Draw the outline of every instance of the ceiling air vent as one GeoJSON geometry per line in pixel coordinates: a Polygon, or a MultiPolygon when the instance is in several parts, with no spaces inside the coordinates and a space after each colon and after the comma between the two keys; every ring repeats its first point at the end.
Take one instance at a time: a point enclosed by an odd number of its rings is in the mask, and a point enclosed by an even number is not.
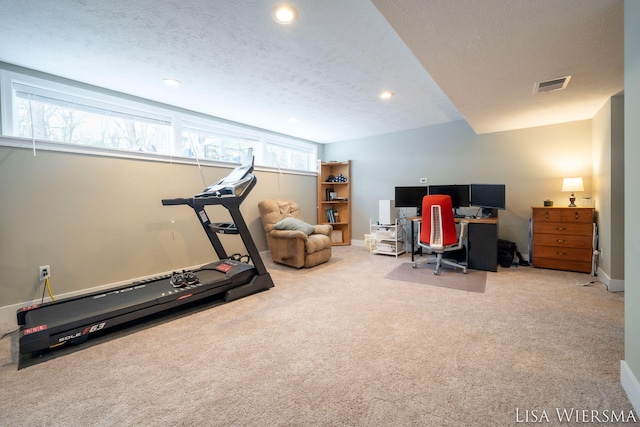
{"type": "Polygon", "coordinates": [[[567,86],[571,77],[572,76],[564,76],[566,77],[556,78],[551,80],[543,81],[535,83],[533,93],[539,93],[565,89],[567,86]]]}

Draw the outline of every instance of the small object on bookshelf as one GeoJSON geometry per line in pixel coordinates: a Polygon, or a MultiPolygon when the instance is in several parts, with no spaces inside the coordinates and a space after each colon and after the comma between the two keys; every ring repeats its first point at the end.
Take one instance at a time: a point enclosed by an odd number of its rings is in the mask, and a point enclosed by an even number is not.
{"type": "Polygon", "coordinates": [[[347,178],[342,174],[337,175],[339,176],[329,175],[326,181],[327,182],[340,182],[345,183],[347,182],[347,178]]]}
{"type": "Polygon", "coordinates": [[[331,233],[331,242],[334,243],[342,243],[343,241],[343,237],[342,230],[333,230],[331,233]]]}
{"type": "Polygon", "coordinates": [[[337,194],[338,193],[334,191],[330,191],[329,195],[329,199],[328,200],[332,201],[337,199],[338,198],[337,194]]]}
{"type": "Polygon", "coordinates": [[[324,191],[326,191],[326,201],[331,201],[331,194],[335,192],[334,191],[333,188],[328,188],[324,191]]]}

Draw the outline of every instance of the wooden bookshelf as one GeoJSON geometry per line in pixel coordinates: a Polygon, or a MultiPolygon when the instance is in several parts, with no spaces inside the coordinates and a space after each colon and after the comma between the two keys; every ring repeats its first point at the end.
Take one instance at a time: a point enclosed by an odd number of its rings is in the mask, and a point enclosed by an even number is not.
{"type": "Polygon", "coordinates": [[[329,224],[333,226],[332,241],[334,245],[351,245],[351,184],[350,161],[338,162],[326,162],[318,161],[318,224],[329,224]],[[339,177],[344,177],[344,181],[338,181],[339,177]],[[332,182],[331,177],[335,178],[332,182]]]}

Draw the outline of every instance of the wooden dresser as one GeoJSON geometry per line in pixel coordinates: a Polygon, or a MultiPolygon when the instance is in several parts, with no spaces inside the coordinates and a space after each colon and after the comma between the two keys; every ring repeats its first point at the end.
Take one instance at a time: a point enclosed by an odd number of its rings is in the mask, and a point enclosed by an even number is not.
{"type": "Polygon", "coordinates": [[[537,267],[591,273],[592,269],[594,208],[586,207],[533,207],[532,236],[532,266],[537,267]]]}

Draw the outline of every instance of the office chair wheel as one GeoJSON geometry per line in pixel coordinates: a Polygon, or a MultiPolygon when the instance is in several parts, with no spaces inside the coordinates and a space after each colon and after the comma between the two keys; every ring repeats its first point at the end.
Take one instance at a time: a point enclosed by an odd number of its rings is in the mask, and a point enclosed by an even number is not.
{"type": "Polygon", "coordinates": [[[434,275],[439,275],[440,274],[439,271],[435,270],[437,271],[434,271],[434,275]]]}
{"type": "Polygon", "coordinates": [[[412,268],[415,268],[413,269],[417,268],[417,263],[414,262],[412,265],[412,268]]]}

